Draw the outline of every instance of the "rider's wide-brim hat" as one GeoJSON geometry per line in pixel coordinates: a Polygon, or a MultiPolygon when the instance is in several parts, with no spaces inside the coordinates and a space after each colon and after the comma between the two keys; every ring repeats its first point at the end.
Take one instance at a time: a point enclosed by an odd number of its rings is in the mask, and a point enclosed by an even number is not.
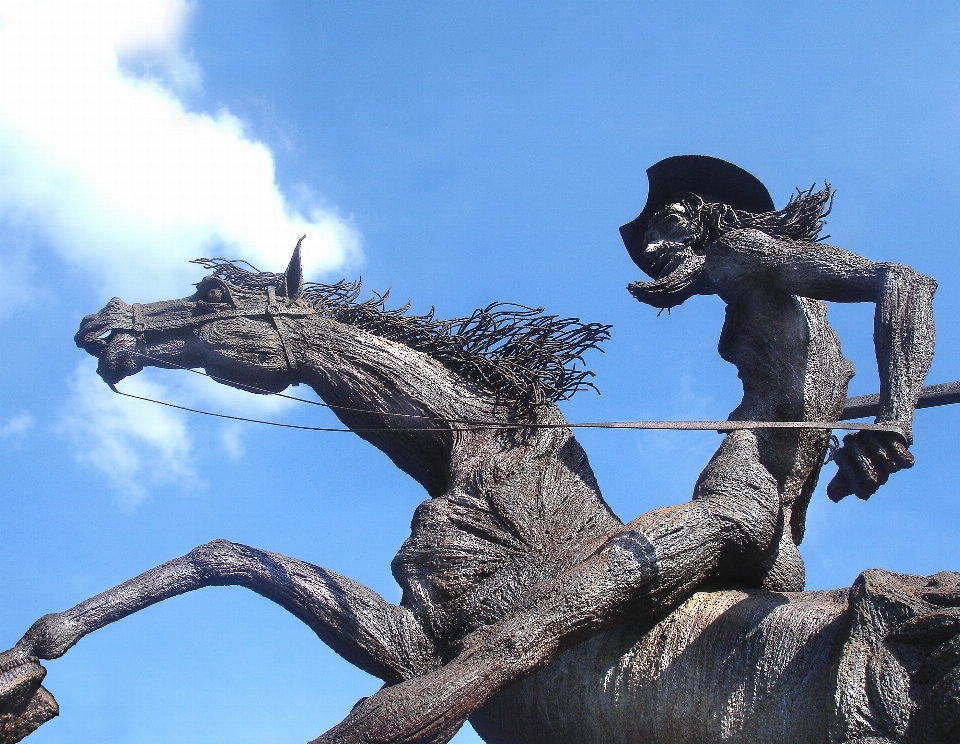
{"type": "Polygon", "coordinates": [[[631,258],[645,273],[656,279],[652,272],[653,268],[643,260],[644,238],[650,218],[664,207],[672,203],[682,194],[693,193],[708,202],[727,204],[737,210],[758,213],[774,211],[775,207],[768,191],[761,181],[745,170],[731,163],[718,158],[700,155],[681,155],[663,159],[646,170],[649,183],[647,201],[640,215],[632,221],[620,227],[621,236],[631,258]]]}

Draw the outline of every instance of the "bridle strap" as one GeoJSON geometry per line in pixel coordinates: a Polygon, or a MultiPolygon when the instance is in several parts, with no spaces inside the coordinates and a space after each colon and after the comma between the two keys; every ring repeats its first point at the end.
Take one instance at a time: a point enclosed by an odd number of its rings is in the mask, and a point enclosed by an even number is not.
{"type": "Polygon", "coordinates": [[[295,371],[298,367],[295,353],[281,321],[281,317],[305,317],[316,313],[316,309],[305,307],[293,307],[280,304],[277,300],[275,286],[266,288],[266,301],[262,307],[211,312],[190,317],[167,320],[155,318],[145,318],[140,303],[133,303],[129,327],[120,324],[112,325],[110,330],[129,331],[137,335],[142,342],[146,331],[169,331],[198,326],[218,320],[233,318],[269,317],[278,335],[289,371],[295,371]]]}
{"type": "Polygon", "coordinates": [[[294,372],[297,368],[297,364],[295,355],[290,347],[279,318],[280,311],[280,307],[276,300],[275,289],[273,286],[267,288],[267,310],[270,315],[273,324],[277,331],[287,364],[289,370],[294,372]]]}
{"type": "Polygon", "coordinates": [[[139,308],[135,305],[133,315],[137,320],[131,320],[129,325],[117,323],[110,325],[109,330],[127,331],[137,333],[142,333],[146,331],[164,331],[202,325],[212,321],[229,318],[245,317],[249,318],[271,316],[303,317],[315,314],[316,310],[309,308],[288,307],[276,306],[275,312],[271,312],[266,304],[261,307],[245,310],[218,311],[172,321],[162,322],[144,318],[140,315],[139,308]]]}
{"type": "Polygon", "coordinates": [[[271,315],[273,324],[277,331],[288,367],[290,371],[296,371],[298,366],[295,356],[284,333],[278,315],[271,315]]]}
{"type": "Polygon", "coordinates": [[[146,328],[142,315],[141,303],[133,303],[132,319],[133,331],[138,334],[142,334],[146,328]]]}

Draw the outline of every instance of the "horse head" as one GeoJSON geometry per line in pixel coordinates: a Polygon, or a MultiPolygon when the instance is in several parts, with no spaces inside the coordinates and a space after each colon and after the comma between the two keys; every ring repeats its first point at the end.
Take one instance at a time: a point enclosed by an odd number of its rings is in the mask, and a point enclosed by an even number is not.
{"type": "Polygon", "coordinates": [[[499,422],[532,415],[588,386],[591,373],[579,366],[582,354],[608,337],[608,326],[545,315],[538,309],[495,303],[464,318],[441,319],[407,313],[409,306],[386,310],[387,293],[359,302],[360,283],[343,281],[329,285],[303,282],[299,242],[284,274],[262,272],[244,262],[201,258],[195,262],[212,271],[188,298],[132,306],[115,297],[100,312],[85,317],[75,338],[77,345],[99,358],[98,373],[111,386],[146,367],[201,368],[221,382],[253,392],[272,393],[301,382],[310,386],[332,408],[343,423],[384,452],[435,495],[447,486],[453,447],[464,437],[464,422],[482,423],[468,432],[474,437],[490,437],[499,422]]]}
{"type": "Polygon", "coordinates": [[[363,384],[355,378],[317,379],[320,369],[350,363],[363,356],[361,376],[390,361],[387,376],[410,377],[411,353],[428,355],[436,364],[429,367],[431,373],[452,375],[464,389],[496,406],[523,412],[564,399],[591,386],[592,373],[582,367],[582,355],[609,337],[609,326],[543,314],[542,309],[496,302],[463,318],[437,319],[432,310],[424,315],[408,314],[409,304],[397,309],[384,308],[389,292],[358,302],[361,283],[344,281],[329,285],[304,282],[300,253],[301,239],[284,274],[262,272],[243,261],[201,258],[193,262],[213,271],[196,285],[196,293],[181,299],[131,305],[115,297],[99,312],[85,317],[75,338],[77,345],[99,359],[98,373],[111,386],[147,366],[203,368],[224,383],[268,393],[281,390],[293,382],[306,381],[324,398],[323,387],[341,390],[363,384]]]}
{"type": "Polygon", "coordinates": [[[301,263],[301,237],[285,273],[245,272],[234,263],[218,259],[199,259],[195,262],[215,271],[196,284],[196,291],[188,297],[146,304],[128,304],[116,296],[99,312],[85,317],[75,338],[76,345],[99,359],[97,372],[110,386],[140,371],[145,366],[203,368],[226,384],[272,392],[281,390],[296,380],[297,361],[289,337],[294,321],[315,313],[315,309],[301,299],[304,284],[301,263]]]}

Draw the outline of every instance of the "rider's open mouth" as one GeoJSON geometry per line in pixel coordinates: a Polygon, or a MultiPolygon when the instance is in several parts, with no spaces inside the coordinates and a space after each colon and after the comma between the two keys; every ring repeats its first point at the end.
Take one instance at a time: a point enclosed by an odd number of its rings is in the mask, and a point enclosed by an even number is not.
{"type": "Polygon", "coordinates": [[[655,273],[658,281],[666,277],[684,263],[684,258],[674,253],[668,253],[661,258],[657,260],[655,267],[655,273]]]}

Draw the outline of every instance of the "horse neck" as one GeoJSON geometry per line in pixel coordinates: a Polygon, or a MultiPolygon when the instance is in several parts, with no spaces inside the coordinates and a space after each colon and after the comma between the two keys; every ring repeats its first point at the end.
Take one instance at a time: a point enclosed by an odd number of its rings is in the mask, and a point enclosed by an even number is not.
{"type": "Polygon", "coordinates": [[[343,423],[389,456],[398,467],[421,483],[432,497],[441,494],[448,484],[452,449],[454,442],[451,421],[504,421],[507,414],[505,407],[496,405],[494,399],[433,359],[404,345],[329,319],[312,317],[302,321],[299,380],[311,386],[326,403],[336,407],[334,412],[343,423]],[[389,431],[368,431],[372,429],[385,429],[389,431]]]}

